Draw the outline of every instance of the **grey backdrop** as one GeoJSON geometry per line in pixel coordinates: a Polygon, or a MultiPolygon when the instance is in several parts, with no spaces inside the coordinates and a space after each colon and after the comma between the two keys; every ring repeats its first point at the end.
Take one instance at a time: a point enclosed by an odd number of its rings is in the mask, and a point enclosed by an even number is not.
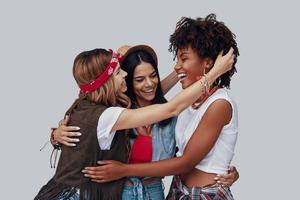
{"type": "MultiPolygon", "coordinates": [[[[172,55],[167,51],[169,35],[173,32],[176,22],[183,16],[202,17],[212,12],[217,14],[218,19],[224,21],[236,35],[241,55],[238,62],[238,73],[233,77],[232,92],[239,106],[240,132],[233,164],[237,167],[241,175],[240,180],[231,188],[236,199],[289,199],[297,194],[299,175],[299,131],[296,126],[299,121],[299,85],[297,80],[299,71],[299,16],[297,1],[261,1],[257,0],[247,1],[137,1],[80,1],[16,1],[1,1],[0,8],[1,35],[0,40],[0,61],[1,71],[0,75],[1,99],[0,107],[1,127],[0,163],[1,199],[32,199],[43,184],[47,182],[54,172],[49,165],[50,148],[49,144],[41,153],[39,149],[49,137],[49,128],[56,125],[68,107],[76,97],[78,90],[72,76],[71,70],[74,57],[81,51],[98,47],[111,48],[115,49],[122,44],[150,44],[159,54],[159,67],[162,78],[171,71],[173,66],[172,55]]],[[[169,93],[168,99],[179,91],[178,86],[169,93]]],[[[168,192],[170,178],[165,178],[165,185],[168,192]]]]}

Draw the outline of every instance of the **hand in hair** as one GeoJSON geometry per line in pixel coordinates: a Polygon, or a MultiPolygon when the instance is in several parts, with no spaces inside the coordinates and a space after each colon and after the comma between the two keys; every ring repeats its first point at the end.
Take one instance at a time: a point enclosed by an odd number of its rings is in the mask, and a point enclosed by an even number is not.
{"type": "Polygon", "coordinates": [[[132,47],[128,45],[124,45],[120,47],[119,47],[117,51],[117,53],[121,54],[122,55],[123,55],[132,47]]]}

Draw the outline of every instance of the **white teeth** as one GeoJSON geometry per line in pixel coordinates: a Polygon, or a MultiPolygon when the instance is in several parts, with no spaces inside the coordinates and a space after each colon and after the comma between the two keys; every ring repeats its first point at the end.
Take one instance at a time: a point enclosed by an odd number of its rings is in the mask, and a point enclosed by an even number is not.
{"type": "Polygon", "coordinates": [[[148,91],[145,91],[145,93],[152,93],[154,91],[152,90],[148,91]]]}
{"type": "Polygon", "coordinates": [[[178,73],[178,78],[181,79],[187,76],[186,75],[185,73],[180,73],[179,75],[178,73]]]}
{"type": "Polygon", "coordinates": [[[185,73],[181,73],[177,75],[180,80],[181,81],[185,79],[187,75],[185,73]]]}

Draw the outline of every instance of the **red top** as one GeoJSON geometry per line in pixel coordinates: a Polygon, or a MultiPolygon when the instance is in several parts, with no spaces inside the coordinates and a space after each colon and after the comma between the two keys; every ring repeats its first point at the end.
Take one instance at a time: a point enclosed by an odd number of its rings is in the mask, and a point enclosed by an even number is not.
{"type": "Polygon", "coordinates": [[[133,164],[136,163],[142,163],[151,162],[152,160],[152,137],[138,134],[136,139],[135,139],[133,144],[131,148],[131,151],[129,159],[129,163],[133,164]]]}

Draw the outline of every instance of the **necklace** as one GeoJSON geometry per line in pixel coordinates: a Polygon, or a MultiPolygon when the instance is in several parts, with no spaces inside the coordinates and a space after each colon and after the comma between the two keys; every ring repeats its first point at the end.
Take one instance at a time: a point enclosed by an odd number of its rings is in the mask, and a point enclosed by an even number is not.
{"type": "Polygon", "coordinates": [[[197,109],[207,100],[207,98],[211,96],[216,90],[220,88],[219,86],[213,86],[215,87],[211,88],[209,92],[205,94],[202,95],[196,102],[192,104],[192,108],[196,110],[197,109]]]}

